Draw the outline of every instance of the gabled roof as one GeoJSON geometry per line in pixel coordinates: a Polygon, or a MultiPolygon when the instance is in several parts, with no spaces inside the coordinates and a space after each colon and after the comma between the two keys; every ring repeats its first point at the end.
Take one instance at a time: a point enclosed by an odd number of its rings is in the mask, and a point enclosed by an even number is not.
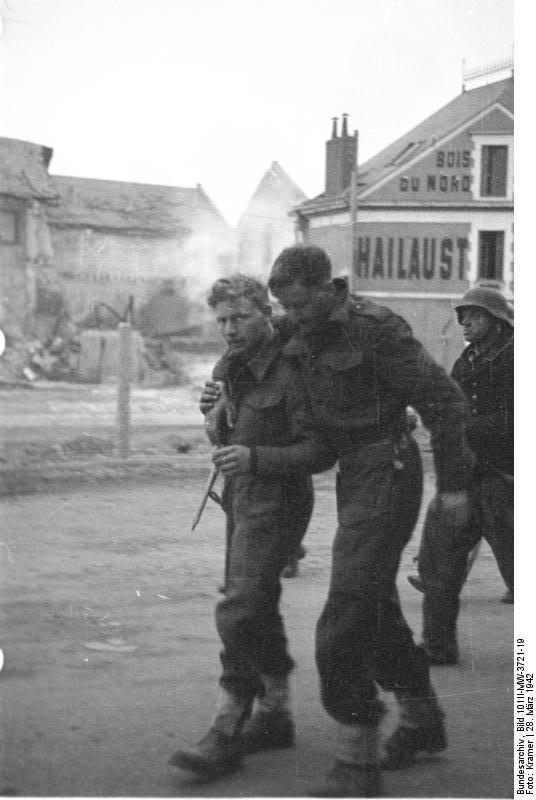
{"type": "Polygon", "coordinates": [[[246,209],[240,218],[237,227],[239,228],[249,223],[250,219],[258,215],[269,220],[270,207],[274,212],[274,219],[281,219],[281,209],[288,209],[306,200],[306,195],[289,176],[277,161],[273,161],[269,169],[265,172],[252,196],[246,209]]]}
{"type": "MultiPolygon", "coordinates": [[[[402,165],[424,153],[433,146],[437,139],[445,137],[467,124],[480,114],[498,104],[513,115],[514,109],[514,78],[510,78],[463,92],[436,112],[358,167],[358,195],[370,190],[373,186],[396,172],[402,165]]],[[[319,205],[335,205],[340,208],[342,199],[347,206],[350,192],[349,188],[338,198],[327,198],[322,194],[300,206],[303,211],[312,210],[319,205]]]]}
{"type": "Polygon", "coordinates": [[[46,201],[53,201],[58,198],[58,192],[53,180],[48,173],[48,166],[53,152],[52,148],[42,145],[10,138],[0,138],[0,194],[23,199],[38,199],[46,201]]]}
{"type": "Polygon", "coordinates": [[[60,195],[60,202],[48,215],[51,224],[63,227],[88,227],[135,232],[162,233],[179,236],[208,226],[227,231],[229,226],[199,184],[194,188],[185,188],[118,181],[64,176],[53,176],[60,195]]]}

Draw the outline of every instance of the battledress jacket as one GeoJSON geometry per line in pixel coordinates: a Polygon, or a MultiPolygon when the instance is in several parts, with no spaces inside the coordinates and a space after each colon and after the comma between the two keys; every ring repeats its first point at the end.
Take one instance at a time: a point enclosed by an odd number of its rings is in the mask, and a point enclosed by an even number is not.
{"type": "Polygon", "coordinates": [[[283,341],[277,333],[265,347],[245,363],[225,353],[213,369],[213,380],[224,380],[231,410],[233,427],[224,431],[225,445],[239,444],[251,449],[251,468],[248,473],[225,479],[224,508],[235,524],[285,529],[293,538],[295,529],[303,523],[300,516],[302,509],[308,509],[307,522],[309,517],[312,492],[311,474],[325,470],[335,464],[336,454],[313,424],[310,406],[299,372],[282,354],[283,341]]]}
{"type": "Polygon", "coordinates": [[[451,374],[453,378],[461,387],[469,402],[470,416],[466,431],[467,439],[477,458],[475,477],[497,471],[513,475],[514,469],[514,340],[513,331],[510,327],[506,330],[494,331],[490,337],[482,343],[468,345],[454,365],[451,374]]]}
{"type": "Polygon", "coordinates": [[[393,312],[364,298],[339,290],[341,297],[339,304],[318,330],[306,338],[295,334],[285,346],[285,354],[299,364],[310,398],[315,419],[340,455],[384,438],[397,438],[404,426],[406,406],[415,408],[430,431],[436,471],[438,491],[457,491],[468,486],[474,459],[465,441],[464,424],[468,415],[467,402],[459,387],[431,357],[414,337],[408,324],[393,312]]]}

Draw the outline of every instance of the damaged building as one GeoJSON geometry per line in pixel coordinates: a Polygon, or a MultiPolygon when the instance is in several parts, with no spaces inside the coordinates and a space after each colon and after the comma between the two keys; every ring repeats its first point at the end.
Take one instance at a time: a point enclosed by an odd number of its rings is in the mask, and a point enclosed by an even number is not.
{"type": "Polygon", "coordinates": [[[1,284],[0,327],[6,334],[9,354],[2,361],[3,370],[16,349],[13,365],[16,375],[92,380],[109,376],[113,366],[113,336],[109,338],[110,358],[103,357],[102,336],[92,338],[91,331],[113,331],[128,314],[139,334],[137,352],[143,350],[151,368],[174,363],[178,346],[218,338],[205,302],[206,289],[215,278],[237,269],[265,278],[278,251],[295,241],[294,221],[288,213],[307,197],[275,160],[262,177],[235,230],[231,229],[200,184],[192,188],[54,175],[49,172],[53,151],[51,147],[0,137],[0,276],[1,284]]]}
{"type": "Polygon", "coordinates": [[[57,318],[63,314],[63,297],[61,284],[55,266],[48,222],[49,210],[60,201],[58,191],[48,171],[53,149],[41,145],[0,137],[0,325],[8,337],[17,339],[48,336],[51,317],[57,318]]]}
{"type": "MultiPolygon", "coordinates": [[[[103,300],[119,312],[124,312],[131,296],[137,309],[148,301],[163,282],[174,282],[182,289],[192,298],[202,293],[212,276],[226,271],[232,263],[233,247],[231,230],[201,186],[184,188],[72,177],[55,176],[54,181],[59,193],[59,203],[49,210],[49,227],[55,262],[65,288],[72,314],[75,319],[83,317],[103,300]]],[[[182,321],[184,328],[194,322],[186,316],[182,321]]]]}
{"type": "MultiPolygon", "coordinates": [[[[188,188],[51,175],[49,169],[53,152],[52,147],[0,137],[0,326],[6,335],[9,350],[32,355],[31,364],[50,362],[50,349],[69,339],[79,346],[79,332],[89,328],[114,328],[129,310],[131,320],[150,338],[203,332],[207,317],[203,294],[212,279],[231,270],[235,264],[235,235],[201,186],[188,188]]],[[[69,355],[63,373],[76,371],[76,358],[69,355]]],[[[18,374],[23,365],[16,363],[18,374]]]]}

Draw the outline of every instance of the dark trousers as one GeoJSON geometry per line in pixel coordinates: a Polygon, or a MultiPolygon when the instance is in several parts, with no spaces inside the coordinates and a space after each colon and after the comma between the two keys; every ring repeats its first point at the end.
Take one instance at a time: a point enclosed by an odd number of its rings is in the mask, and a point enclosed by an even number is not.
{"type": "Polygon", "coordinates": [[[408,436],[395,454],[392,442],[385,441],[365,447],[358,452],[340,458],[337,481],[338,529],[334,540],[331,579],[327,601],[317,624],[316,641],[316,658],[320,677],[322,702],[330,715],[342,724],[369,724],[378,721],[382,705],[377,701],[377,684],[401,697],[424,697],[430,692],[429,671],[424,653],[416,644],[400,608],[395,583],[402,551],[409,540],[416,523],[422,496],[422,469],[418,445],[408,436]]]}
{"type": "Polygon", "coordinates": [[[224,494],[224,507],[227,513],[227,556],[225,596],[216,608],[216,624],[223,646],[221,654],[222,672],[220,683],[227,692],[251,701],[262,689],[261,675],[285,676],[292,670],[294,663],[288,652],[283,620],[279,612],[281,589],[280,578],[289,556],[296,546],[296,537],[302,538],[311,514],[313,498],[311,479],[300,479],[296,482],[262,479],[252,476],[243,476],[227,482],[224,494]]]}
{"type": "Polygon", "coordinates": [[[469,521],[466,526],[450,527],[436,508],[429,508],[426,516],[418,558],[418,568],[424,591],[423,614],[423,641],[425,646],[439,655],[446,655],[457,651],[456,627],[459,608],[459,597],[466,575],[469,554],[482,537],[487,540],[494,554],[503,579],[509,590],[514,590],[514,554],[513,503],[514,491],[513,480],[499,474],[484,476],[469,489],[470,510],[469,521]]]}

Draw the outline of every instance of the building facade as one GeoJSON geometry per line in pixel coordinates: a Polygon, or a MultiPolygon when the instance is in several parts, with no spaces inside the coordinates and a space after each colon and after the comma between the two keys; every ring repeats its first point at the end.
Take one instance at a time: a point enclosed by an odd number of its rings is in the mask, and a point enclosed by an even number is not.
{"type": "Polygon", "coordinates": [[[238,267],[241,271],[255,275],[266,280],[274,259],[283,248],[294,243],[295,237],[295,223],[289,213],[296,204],[306,201],[306,195],[275,160],[263,176],[248,205],[240,218],[236,228],[237,255],[238,267]]]}
{"type": "Polygon", "coordinates": [[[224,271],[235,255],[231,230],[200,185],[194,188],[184,188],[72,177],[55,176],[54,181],[60,196],[59,204],[50,209],[48,217],[55,262],[67,295],[70,309],[74,319],[78,319],[103,300],[118,311],[123,311],[132,296],[137,307],[147,301],[163,282],[176,281],[186,288],[192,298],[204,290],[210,275],[224,271]]]}
{"type": "Polygon", "coordinates": [[[346,114],[340,132],[334,119],[331,138],[326,144],[326,171],[325,192],[295,209],[302,241],[324,247],[330,255],[337,275],[347,275],[352,289],[392,308],[406,318],[432,355],[449,370],[464,345],[453,312],[453,305],[470,286],[481,285],[497,288],[512,300],[514,287],[513,266],[514,220],[513,169],[514,144],[514,76],[463,93],[355,170],[358,133],[348,134],[346,114]]]}
{"type": "Polygon", "coordinates": [[[185,188],[52,175],[48,171],[54,150],[42,145],[0,137],[0,325],[9,336],[17,338],[37,338],[43,342],[59,332],[58,323],[67,318],[77,322],[91,316],[99,305],[107,304],[123,316],[131,297],[135,308],[140,308],[164,290],[168,300],[172,284],[176,281],[178,312],[186,308],[182,326],[187,327],[206,314],[205,303],[198,300],[214,277],[230,270],[235,263],[236,251],[234,233],[200,185],[185,188]]]}

